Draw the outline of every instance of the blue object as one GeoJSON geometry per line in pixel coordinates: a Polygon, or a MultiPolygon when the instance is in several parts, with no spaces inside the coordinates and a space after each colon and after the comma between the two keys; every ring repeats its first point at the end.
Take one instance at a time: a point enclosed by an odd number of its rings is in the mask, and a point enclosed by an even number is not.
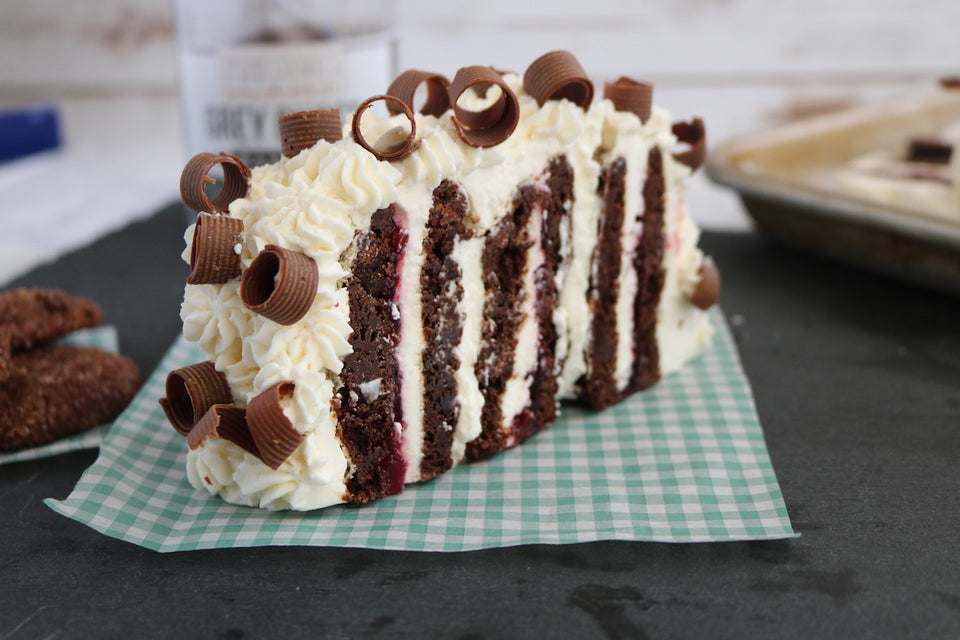
{"type": "Polygon", "coordinates": [[[5,162],[43,151],[58,148],[61,143],[57,112],[52,106],[44,105],[0,112],[0,162],[5,162]]]}

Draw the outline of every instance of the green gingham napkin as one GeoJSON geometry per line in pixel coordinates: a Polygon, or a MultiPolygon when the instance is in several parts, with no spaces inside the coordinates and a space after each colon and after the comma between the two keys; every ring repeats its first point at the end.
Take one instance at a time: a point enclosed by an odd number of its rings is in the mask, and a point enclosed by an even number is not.
{"type": "MultiPolygon", "coordinates": [[[[108,430],[110,424],[105,424],[90,430],[52,442],[48,444],[0,454],[0,465],[52,456],[75,450],[94,448],[99,446],[108,430]]],[[[101,326],[94,328],[76,331],[62,338],[59,342],[63,344],[70,344],[80,346],[98,347],[115,353],[119,351],[117,332],[113,326],[101,326]]]]}
{"type": "Polygon", "coordinates": [[[794,535],[765,446],[751,394],[728,329],[718,310],[712,314],[718,330],[710,351],[648,391],[601,413],[566,406],[558,422],[520,447],[483,462],[457,467],[431,482],[409,487],[402,493],[367,505],[340,505],[312,512],[273,512],[228,504],[190,487],[185,474],[185,441],[168,424],[158,405],[167,371],[203,360],[202,353],[181,339],[175,343],[136,399],[110,430],[97,461],[86,471],[67,500],[45,502],[55,510],[108,535],[162,552],[211,548],[280,545],[342,546],[400,550],[458,551],[526,544],[560,544],[612,539],[682,542],[786,538],[794,535]]]}

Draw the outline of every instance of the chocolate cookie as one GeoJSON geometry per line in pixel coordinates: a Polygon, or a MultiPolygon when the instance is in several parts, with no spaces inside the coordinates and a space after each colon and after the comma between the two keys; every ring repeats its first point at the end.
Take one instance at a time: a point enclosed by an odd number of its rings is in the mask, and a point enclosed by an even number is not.
{"type": "Polygon", "coordinates": [[[58,345],[50,345],[15,354],[10,360],[8,378],[0,387],[0,451],[41,444],[88,429],[113,419],[126,407],[141,385],[141,376],[135,363],[128,358],[95,348],[58,345]]]}
{"type": "Polygon", "coordinates": [[[58,338],[78,329],[100,325],[102,321],[102,311],[96,303],[88,299],[68,294],[62,291],[49,289],[16,289],[0,294],[0,327],[8,329],[10,339],[9,348],[14,353],[58,338]]]}
{"type": "Polygon", "coordinates": [[[0,384],[8,378],[10,370],[10,361],[12,356],[11,347],[11,328],[6,326],[0,325],[0,384]]]}
{"type": "Polygon", "coordinates": [[[0,384],[8,378],[11,368],[10,359],[16,353],[56,339],[78,329],[95,326],[102,324],[102,311],[96,303],[88,299],[70,295],[60,290],[44,289],[15,289],[0,294],[0,384]]]}

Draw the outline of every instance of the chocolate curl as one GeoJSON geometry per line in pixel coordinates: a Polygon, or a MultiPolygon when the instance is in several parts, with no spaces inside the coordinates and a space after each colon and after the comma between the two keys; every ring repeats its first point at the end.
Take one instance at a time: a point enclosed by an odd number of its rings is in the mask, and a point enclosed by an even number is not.
{"type": "Polygon", "coordinates": [[[220,438],[232,442],[246,451],[258,457],[259,453],[247,423],[245,410],[232,404],[215,404],[208,409],[187,436],[187,443],[191,450],[198,448],[209,438],[220,438]]]}
{"type": "Polygon", "coordinates": [[[212,362],[207,361],[182,368],[174,370],[169,373],[166,380],[166,396],[159,401],[168,419],[175,430],[183,435],[188,435],[203,415],[215,404],[231,404],[233,400],[225,375],[216,370],[212,362]]]}
{"type": "Polygon", "coordinates": [[[576,104],[586,111],[592,102],[594,91],[593,84],[587,76],[575,56],[568,51],[560,50],[547,53],[537,59],[529,66],[524,74],[523,82],[524,90],[535,99],[541,107],[549,100],[567,99],[576,104]]]}
{"type": "Polygon", "coordinates": [[[679,153],[674,153],[673,157],[679,162],[688,166],[692,171],[696,171],[705,161],[706,153],[705,128],[702,119],[696,117],[689,122],[680,122],[674,123],[672,130],[680,142],[688,144],[690,148],[686,151],[679,153]]]}
{"type": "Polygon", "coordinates": [[[187,279],[187,284],[223,284],[241,275],[241,263],[238,245],[243,241],[243,224],[241,220],[224,215],[215,215],[199,213],[195,224],[190,259],[191,271],[187,279]]]}
{"type": "MultiPolygon", "coordinates": [[[[449,108],[450,102],[448,91],[451,82],[444,76],[434,73],[410,69],[400,74],[391,84],[387,90],[387,94],[396,98],[412,108],[416,92],[420,85],[426,83],[427,97],[419,111],[421,114],[439,117],[449,108]]],[[[389,112],[393,115],[398,115],[404,111],[395,103],[389,101],[386,105],[389,112]]]]}
{"type": "Polygon", "coordinates": [[[289,158],[296,156],[303,150],[311,147],[321,140],[332,143],[342,139],[342,127],[339,109],[328,109],[326,110],[311,110],[289,113],[279,116],[278,121],[283,156],[289,158]]]}
{"type": "Polygon", "coordinates": [[[419,141],[416,138],[416,123],[413,111],[409,105],[399,98],[391,95],[379,95],[366,99],[354,113],[352,121],[352,134],[356,142],[369,151],[379,160],[396,161],[406,158],[414,152],[419,145],[419,141]],[[410,130],[405,139],[398,144],[391,145],[386,149],[379,149],[374,145],[370,145],[362,135],[360,123],[362,114],[374,103],[381,100],[387,103],[388,110],[391,104],[402,111],[410,123],[410,130]]]}
{"type": "Polygon", "coordinates": [[[202,153],[196,155],[188,161],[181,175],[180,184],[181,198],[186,205],[195,211],[218,212],[225,213],[233,200],[244,197],[248,190],[248,181],[251,175],[249,167],[238,157],[222,151],[220,154],[202,153]],[[216,182],[206,174],[218,163],[223,167],[224,183],[216,198],[211,203],[206,194],[206,184],[216,182]]]}
{"type": "Polygon", "coordinates": [[[702,310],[706,310],[718,302],[721,289],[721,282],[720,273],[716,265],[710,256],[705,256],[701,267],[699,284],[690,297],[690,303],[702,310]]]}
{"type": "Polygon", "coordinates": [[[497,145],[506,140],[514,131],[519,121],[519,103],[517,97],[497,72],[489,67],[473,66],[460,68],[449,88],[449,97],[454,110],[454,124],[462,140],[470,146],[485,148],[497,145]],[[478,112],[470,111],[458,105],[459,99],[467,89],[474,88],[484,92],[493,84],[501,88],[501,94],[493,104],[478,112]]]}
{"type": "Polygon", "coordinates": [[[949,164],[953,153],[953,146],[936,140],[922,139],[914,139],[910,141],[907,153],[907,161],[912,162],[922,162],[936,164],[949,164]]]}
{"type": "Polygon", "coordinates": [[[317,266],[313,259],[301,253],[273,245],[267,245],[249,266],[243,276],[240,293],[242,301],[249,309],[282,325],[292,325],[306,314],[316,295],[319,278],[317,266]]]}
{"type": "Polygon", "coordinates": [[[295,387],[293,382],[282,382],[264,391],[252,399],[248,404],[246,416],[252,438],[255,442],[261,458],[266,465],[275,470],[294,452],[304,438],[303,434],[296,430],[283,411],[280,401],[292,397],[295,387]]]}
{"type": "Polygon", "coordinates": [[[643,124],[651,117],[653,85],[639,82],[624,76],[613,82],[605,82],[604,97],[612,101],[616,110],[631,112],[638,116],[643,124]]]}

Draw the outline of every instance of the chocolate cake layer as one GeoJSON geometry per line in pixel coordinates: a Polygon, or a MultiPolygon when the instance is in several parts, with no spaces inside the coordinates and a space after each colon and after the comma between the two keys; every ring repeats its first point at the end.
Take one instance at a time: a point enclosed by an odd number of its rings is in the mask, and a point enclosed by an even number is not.
{"type": "Polygon", "coordinates": [[[517,331],[523,318],[522,306],[524,299],[523,281],[528,252],[532,245],[528,229],[529,219],[537,203],[538,193],[533,185],[525,185],[519,189],[513,203],[512,209],[490,233],[486,240],[482,256],[482,267],[485,297],[481,335],[481,346],[475,370],[484,402],[481,414],[481,435],[466,446],[466,459],[471,460],[482,459],[500,451],[506,446],[506,435],[501,427],[502,417],[501,396],[512,374],[517,343],[517,331]]]}
{"type": "Polygon", "coordinates": [[[605,408],[617,402],[621,396],[617,388],[615,374],[618,333],[615,308],[619,292],[618,276],[621,270],[622,250],[621,238],[625,215],[624,195],[625,191],[626,161],[619,157],[602,172],[599,190],[602,200],[601,221],[596,249],[594,254],[590,298],[592,316],[589,343],[587,349],[587,370],[586,379],[581,389],[581,400],[596,408],[605,408]]]}
{"type": "Polygon", "coordinates": [[[539,320],[538,364],[531,381],[529,409],[516,419],[513,426],[515,441],[519,444],[554,421],[557,414],[558,375],[561,367],[556,358],[558,334],[553,318],[557,300],[558,283],[556,279],[562,260],[563,232],[569,233],[569,226],[565,222],[573,204],[573,170],[564,155],[551,160],[547,182],[548,192],[540,192],[540,204],[542,208],[541,231],[541,248],[544,255],[543,262],[536,275],[536,304],[539,320]]]}
{"type": "Polygon", "coordinates": [[[399,264],[406,235],[398,224],[399,206],[392,205],[373,214],[369,230],[358,243],[358,251],[352,265],[352,275],[347,282],[352,332],[350,340],[353,352],[346,356],[340,376],[342,385],[338,392],[335,406],[339,423],[338,435],[348,453],[350,464],[346,486],[351,502],[364,502],[400,492],[403,487],[405,465],[400,446],[401,407],[399,396],[400,375],[396,355],[400,326],[394,310],[399,264]]]}
{"type": "Polygon", "coordinates": [[[665,280],[663,261],[664,240],[665,192],[662,154],[658,146],[649,151],[647,175],[643,191],[644,209],[642,234],[635,253],[634,266],[637,272],[639,286],[634,308],[634,341],[636,352],[628,393],[647,388],[660,379],[659,356],[656,332],[656,311],[665,280]]]}
{"type": "Polygon", "coordinates": [[[469,234],[463,222],[467,209],[467,201],[461,189],[453,182],[445,180],[433,191],[433,206],[430,211],[423,247],[424,263],[420,280],[422,303],[421,313],[425,346],[422,355],[424,385],[423,438],[423,457],[420,464],[421,479],[428,480],[452,467],[451,450],[453,436],[460,412],[457,383],[455,374],[461,363],[456,350],[462,335],[462,326],[459,304],[463,297],[462,275],[459,265],[452,255],[456,243],[469,234]]]}

